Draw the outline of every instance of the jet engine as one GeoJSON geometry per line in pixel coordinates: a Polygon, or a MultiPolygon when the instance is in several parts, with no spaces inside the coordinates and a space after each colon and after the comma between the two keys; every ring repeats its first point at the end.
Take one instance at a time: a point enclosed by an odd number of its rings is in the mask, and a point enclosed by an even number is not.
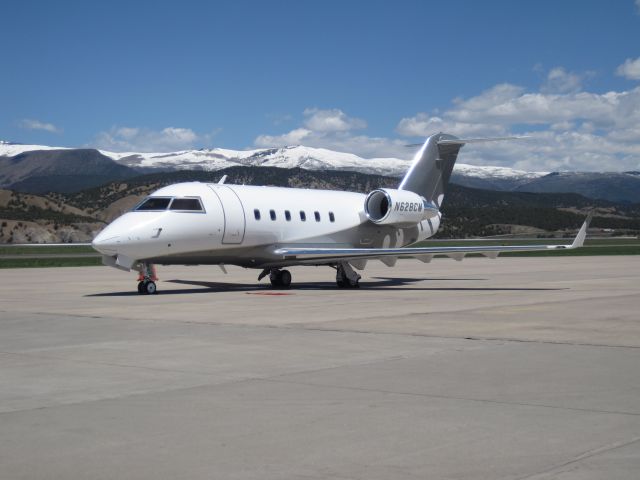
{"type": "Polygon", "coordinates": [[[413,192],[407,190],[385,189],[377,189],[369,193],[365,200],[364,209],[367,216],[372,222],[382,225],[396,225],[400,226],[409,225],[414,225],[424,220],[437,216],[439,212],[437,206],[429,202],[423,197],[413,192]]]}

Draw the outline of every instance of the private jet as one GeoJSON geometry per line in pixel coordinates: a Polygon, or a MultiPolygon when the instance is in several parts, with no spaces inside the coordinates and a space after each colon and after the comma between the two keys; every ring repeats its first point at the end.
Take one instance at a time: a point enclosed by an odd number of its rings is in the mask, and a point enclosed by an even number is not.
{"type": "Polygon", "coordinates": [[[225,184],[225,177],[218,183],[189,182],[170,185],[153,192],[130,211],[116,219],[97,235],[91,245],[102,254],[103,264],[123,270],[139,272],[138,293],[156,294],[156,277],[154,265],[217,265],[225,271],[225,264],[260,270],[258,282],[268,275],[273,288],[290,288],[292,279],[288,266],[331,266],[336,272],[336,283],[338,288],[357,288],[361,277],[355,270],[364,270],[368,261],[377,260],[393,267],[399,257],[411,257],[427,263],[437,254],[459,260],[472,253],[495,259],[500,252],[572,249],[583,246],[589,221],[589,216],[570,245],[411,247],[416,243],[431,237],[437,232],[442,220],[441,208],[447,186],[460,149],[466,144],[481,141],[509,139],[461,139],[449,134],[440,133],[428,137],[417,153],[409,169],[396,189],[378,188],[367,194],[338,191],[225,184]]]}

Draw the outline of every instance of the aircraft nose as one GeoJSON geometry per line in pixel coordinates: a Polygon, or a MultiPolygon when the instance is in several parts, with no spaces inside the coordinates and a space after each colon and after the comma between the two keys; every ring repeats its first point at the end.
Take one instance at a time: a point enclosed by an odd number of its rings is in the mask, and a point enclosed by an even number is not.
{"type": "Polygon", "coordinates": [[[106,255],[113,255],[117,254],[118,245],[120,244],[120,235],[116,234],[108,227],[101,232],[96,236],[92,242],[92,247],[99,252],[106,255]]]}

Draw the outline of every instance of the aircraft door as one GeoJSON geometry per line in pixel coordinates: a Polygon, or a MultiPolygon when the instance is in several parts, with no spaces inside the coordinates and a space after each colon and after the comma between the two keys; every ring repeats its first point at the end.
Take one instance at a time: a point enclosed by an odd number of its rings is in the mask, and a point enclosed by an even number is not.
{"type": "Polygon", "coordinates": [[[224,232],[222,242],[224,244],[241,244],[244,238],[246,220],[243,206],[238,196],[229,186],[219,185],[210,185],[210,186],[221,202],[223,208],[224,218],[224,232]]]}

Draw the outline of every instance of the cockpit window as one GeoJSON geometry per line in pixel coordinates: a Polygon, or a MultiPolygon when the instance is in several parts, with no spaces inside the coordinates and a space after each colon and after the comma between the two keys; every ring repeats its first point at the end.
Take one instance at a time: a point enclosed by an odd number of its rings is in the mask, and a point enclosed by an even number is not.
{"type": "Polygon", "coordinates": [[[170,209],[171,210],[189,211],[202,212],[203,208],[201,204],[200,199],[196,198],[175,198],[171,204],[170,209]]]}
{"type": "Polygon", "coordinates": [[[172,198],[162,197],[149,197],[141,203],[135,210],[138,211],[161,211],[167,209],[172,198]]]}

